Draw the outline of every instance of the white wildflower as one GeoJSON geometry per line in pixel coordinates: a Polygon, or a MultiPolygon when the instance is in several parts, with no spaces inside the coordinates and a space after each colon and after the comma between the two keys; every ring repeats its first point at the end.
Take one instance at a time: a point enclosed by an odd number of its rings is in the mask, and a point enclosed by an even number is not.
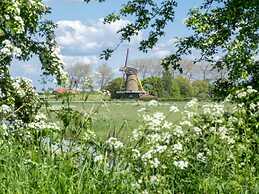
{"type": "Polygon", "coordinates": [[[94,158],[94,162],[98,162],[103,160],[103,155],[96,155],[94,158]]]}
{"type": "Polygon", "coordinates": [[[180,152],[183,150],[183,147],[181,143],[178,143],[173,145],[173,150],[175,153],[180,152]]]}
{"type": "Polygon", "coordinates": [[[150,161],[151,167],[156,168],[158,168],[160,164],[160,162],[157,158],[153,158],[155,159],[150,161]]]}
{"type": "Polygon", "coordinates": [[[176,106],[172,105],[169,109],[170,112],[175,112],[173,113],[179,112],[179,110],[176,106]]]}
{"type": "Polygon", "coordinates": [[[188,167],[188,162],[186,161],[174,161],[174,165],[179,168],[183,170],[184,169],[188,167]]]}
{"type": "Polygon", "coordinates": [[[182,122],[181,121],[180,125],[185,126],[191,127],[192,125],[193,124],[189,121],[186,120],[182,122]]]}
{"type": "Polygon", "coordinates": [[[132,149],[133,157],[134,158],[139,158],[140,156],[140,151],[137,149],[132,149]]]}
{"type": "Polygon", "coordinates": [[[166,145],[158,145],[160,146],[156,146],[154,149],[154,152],[158,153],[162,153],[166,151],[167,147],[166,145]]]}
{"type": "Polygon", "coordinates": [[[186,106],[184,107],[187,109],[192,108],[197,105],[198,101],[196,98],[192,99],[191,101],[187,102],[186,106]]]}
{"type": "Polygon", "coordinates": [[[244,91],[240,91],[242,92],[238,91],[237,96],[239,98],[241,98],[246,97],[247,93],[244,91]]]}
{"type": "Polygon", "coordinates": [[[4,113],[2,114],[7,114],[11,112],[13,110],[10,108],[11,107],[5,104],[3,104],[0,108],[0,112],[4,113]]]}
{"type": "Polygon", "coordinates": [[[153,175],[153,176],[150,177],[150,180],[151,184],[156,184],[158,181],[158,177],[153,175]]]}
{"type": "Polygon", "coordinates": [[[144,161],[150,160],[152,158],[153,150],[149,150],[149,151],[142,155],[141,159],[144,161]]]}
{"type": "Polygon", "coordinates": [[[162,128],[166,129],[170,129],[171,128],[173,124],[167,121],[165,121],[162,127],[162,128]]]}
{"type": "Polygon", "coordinates": [[[132,133],[132,136],[134,140],[138,140],[141,136],[142,137],[143,134],[142,131],[141,131],[138,129],[134,129],[132,133]]]}
{"type": "Polygon", "coordinates": [[[202,131],[199,127],[194,127],[193,130],[197,135],[200,135],[202,131]]]}
{"type": "Polygon", "coordinates": [[[205,162],[207,158],[205,157],[203,152],[201,152],[197,154],[197,160],[204,162],[205,162]]]}
{"type": "Polygon", "coordinates": [[[253,90],[252,86],[247,86],[247,92],[248,94],[255,93],[258,91],[254,89],[253,90]]]}
{"type": "Polygon", "coordinates": [[[123,147],[123,143],[118,140],[116,139],[118,138],[110,137],[106,142],[107,144],[111,146],[115,149],[119,149],[123,147]]]}
{"type": "Polygon", "coordinates": [[[143,107],[143,108],[138,109],[137,112],[142,112],[146,111],[146,108],[143,107]]]}
{"type": "Polygon", "coordinates": [[[184,134],[183,130],[181,126],[176,126],[174,129],[173,134],[177,136],[178,137],[185,135],[184,134]]]}
{"type": "Polygon", "coordinates": [[[157,102],[159,101],[153,100],[150,101],[146,104],[149,106],[158,106],[159,103],[157,102]]]}

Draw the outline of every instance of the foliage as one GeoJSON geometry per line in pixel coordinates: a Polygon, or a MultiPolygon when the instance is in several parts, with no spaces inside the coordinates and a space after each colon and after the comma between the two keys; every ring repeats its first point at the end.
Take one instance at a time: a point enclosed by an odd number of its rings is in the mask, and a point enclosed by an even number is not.
{"type": "Polygon", "coordinates": [[[105,90],[108,90],[110,92],[111,96],[111,98],[116,98],[120,97],[116,94],[116,91],[124,90],[123,89],[125,86],[123,78],[116,78],[114,79],[108,83],[106,87],[105,86],[105,90]]]}
{"type": "MultiPolygon", "coordinates": [[[[19,92],[26,92],[22,95],[30,95],[32,86],[26,81],[21,81],[17,84],[17,80],[13,80],[10,75],[9,68],[12,61],[15,58],[19,60],[25,61],[29,59],[34,55],[39,56],[42,66],[43,73],[49,75],[55,75],[59,83],[60,83],[66,79],[66,75],[63,71],[62,67],[62,63],[58,57],[57,48],[54,38],[54,31],[55,25],[50,21],[45,20],[44,18],[46,14],[50,13],[50,9],[43,4],[41,0],[15,0],[17,1],[2,0],[0,3],[1,16],[0,14],[0,64],[1,62],[0,71],[0,99],[1,97],[0,105],[7,104],[17,110],[21,108],[23,109],[28,108],[26,114],[33,114],[31,113],[38,109],[32,109],[31,105],[28,104],[26,99],[23,106],[23,99],[19,98],[19,92]],[[21,91],[16,91],[16,87],[21,88],[21,91]],[[21,86],[16,85],[21,83],[21,86]]],[[[29,98],[32,105],[38,98],[32,99],[35,96],[33,93],[30,97],[23,98],[25,99],[29,98]]],[[[27,121],[31,119],[27,116],[16,115],[20,119],[27,121]]]]}
{"type": "MultiPolygon", "coordinates": [[[[145,52],[154,47],[154,46],[158,41],[160,37],[164,35],[164,29],[166,25],[170,22],[174,20],[174,9],[177,4],[174,0],[166,0],[159,2],[152,0],[147,1],[139,0],[128,1],[122,5],[120,10],[116,13],[112,13],[105,18],[104,21],[106,23],[111,23],[119,20],[124,17],[130,17],[134,16],[134,21],[128,24],[117,32],[121,35],[121,41],[130,41],[134,36],[138,35],[140,31],[147,30],[151,29],[148,34],[148,38],[146,40],[142,40],[140,43],[139,49],[145,52]]],[[[107,59],[110,57],[114,49],[107,49],[102,53],[101,57],[107,59]]],[[[83,0],[88,3],[93,0],[83,0]]],[[[103,2],[106,0],[99,0],[99,2],[103,2]]]]}
{"type": "Polygon", "coordinates": [[[182,97],[188,97],[193,96],[193,89],[189,79],[186,78],[181,76],[179,76],[175,78],[176,83],[178,84],[180,89],[180,93],[182,97]]]}
{"type": "MultiPolygon", "coordinates": [[[[201,54],[196,59],[196,61],[206,61],[212,64],[212,67],[220,71],[224,69],[228,71],[227,83],[232,88],[223,88],[227,94],[234,88],[250,85],[258,82],[258,70],[258,62],[256,62],[256,57],[258,53],[259,33],[258,29],[259,25],[258,20],[258,0],[242,1],[244,0],[204,0],[202,5],[199,8],[191,9],[185,23],[194,33],[188,37],[181,38],[176,42],[177,50],[162,61],[162,65],[167,69],[172,68],[182,71],[181,64],[181,58],[186,55],[190,54],[194,51],[201,54]]],[[[129,0],[121,6],[119,13],[113,13],[106,18],[105,22],[110,23],[118,20],[123,17],[131,19],[133,18],[133,22],[127,25],[119,31],[122,40],[130,40],[141,31],[145,29],[150,29],[147,40],[143,40],[140,44],[139,49],[145,52],[149,49],[154,47],[160,37],[164,35],[164,29],[169,22],[173,21],[174,17],[174,10],[177,5],[176,1],[172,0],[156,1],[151,0],[147,1],[139,0],[129,0]]],[[[105,54],[105,58],[109,57],[114,50],[109,48],[105,54]]],[[[84,0],[89,3],[92,0],[84,0]]],[[[103,0],[98,1],[103,2],[103,0]]]]}
{"type": "Polygon", "coordinates": [[[172,74],[171,72],[167,70],[168,71],[163,71],[162,79],[163,89],[163,96],[167,97],[171,97],[173,93],[172,92],[172,74]]]}
{"type": "Polygon", "coordinates": [[[199,97],[204,98],[208,97],[209,91],[209,85],[208,81],[202,80],[197,80],[192,82],[193,94],[195,97],[199,97]]]}
{"type": "Polygon", "coordinates": [[[92,131],[91,114],[84,114],[70,108],[69,98],[64,103],[63,109],[56,110],[57,118],[60,122],[60,127],[47,122],[45,115],[38,115],[34,122],[27,124],[17,123],[10,128],[2,123],[0,127],[0,171],[0,193],[49,193],[53,192],[66,193],[256,193],[258,189],[259,163],[258,140],[258,113],[259,109],[258,98],[258,91],[249,86],[245,89],[234,91],[233,95],[228,97],[225,102],[201,104],[195,99],[187,103],[180,119],[177,123],[171,123],[167,120],[179,112],[179,107],[171,105],[166,112],[150,112],[149,107],[158,107],[159,103],[151,100],[146,107],[141,107],[139,114],[142,123],[128,138],[128,142],[121,142],[114,131],[105,141],[100,140],[92,131]],[[230,99],[233,103],[231,109],[228,108],[230,99]]]}
{"type": "Polygon", "coordinates": [[[171,97],[176,98],[176,99],[181,97],[180,88],[180,87],[177,81],[176,80],[172,80],[172,87],[171,91],[172,89],[172,93],[171,97]]]}
{"type": "Polygon", "coordinates": [[[144,88],[144,90],[148,92],[150,94],[158,97],[162,97],[163,95],[163,83],[161,78],[159,77],[151,76],[153,77],[149,77],[143,80],[142,79],[142,84],[144,88]]]}

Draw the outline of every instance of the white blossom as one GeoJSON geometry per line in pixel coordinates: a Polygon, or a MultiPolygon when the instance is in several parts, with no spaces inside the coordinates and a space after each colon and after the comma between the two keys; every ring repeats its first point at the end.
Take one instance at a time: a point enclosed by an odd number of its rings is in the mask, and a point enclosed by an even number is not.
{"type": "Polygon", "coordinates": [[[178,143],[173,145],[173,150],[175,153],[180,152],[183,150],[183,147],[181,143],[178,143]]]}
{"type": "Polygon", "coordinates": [[[179,112],[179,110],[176,106],[172,105],[169,109],[170,112],[175,112],[173,113],[179,112]]]}
{"type": "Polygon", "coordinates": [[[184,169],[188,167],[188,162],[186,161],[181,161],[183,160],[179,161],[174,161],[174,165],[179,168],[183,170],[184,169]]]}
{"type": "Polygon", "coordinates": [[[146,104],[149,106],[158,106],[159,103],[157,102],[159,101],[153,100],[150,101],[146,104]]]}
{"type": "Polygon", "coordinates": [[[204,162],[205,162],[207,158],[205,157],[203,152],[201,152],[197,154],[197,160],[204,162]]]}
{"type": "Polygon", "coordinates": [[[96,155],[94,158],[94,162],[98,162],[103,160],[103,155],[96,155]]]}
{"type": "Polygon", "coordinates": [[[111,146],[115,149],[119,149],[123,147],[123,143],[118,140],[116,139],[118,138],[110,137],[106,142],[107,144],[111,146]]]}
{"type": "Polygon", "coordinates": [[[158,168],[160,164],[160,162],[157,158],[153,158],[155,159],[150,161],[151,167],[156,168],[158,168]]]}

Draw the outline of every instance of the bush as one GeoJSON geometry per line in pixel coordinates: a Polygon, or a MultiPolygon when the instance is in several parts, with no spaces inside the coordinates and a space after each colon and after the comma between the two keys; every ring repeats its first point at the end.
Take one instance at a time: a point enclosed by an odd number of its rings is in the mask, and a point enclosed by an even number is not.
{"type": "Polygon", "coordinates": [[[120,90],[123,90],[125,86],[125,82],[124,82],[123,78],[116,78],[114,79],[108,83],[106,87],[105,86],[105,90],[109,91],[111,95],[111,98],[114,99],[120,98],[120,97],[116,92],[120,90]]]}

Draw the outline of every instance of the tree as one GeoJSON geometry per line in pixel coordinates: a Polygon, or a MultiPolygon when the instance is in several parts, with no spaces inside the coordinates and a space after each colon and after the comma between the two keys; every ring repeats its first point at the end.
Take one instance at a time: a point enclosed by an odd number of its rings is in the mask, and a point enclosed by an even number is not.
{"type": "MultiPolygon", "coordinates": [[[[258,0],[252,0],[248,1],[240,0],[204,0],[203,4],[198,8],[190,10],[189,15],[185,23],[194,32],[191,36],[183,38],[176,42],[177,50],[162,61],[162,65],[166,68],[170,68],[182,70],[180,66],[180,62],[183,56],[191,54],[194,50],[201,54],[194,61],[205,61],[210,62],[213,68],[218,69],[227,69],[228,75],[227,80],[232,88],[239,87],[250,81],[249,77],[253,74],[256,67],[256,63],[255,59],[258,52],[259,32],[259,24],[258,20],[259,10],[259,5],[258,0]],[[219,64],[219,60],[217,56],[222,56],[219,64]]],[[[139,49],[145,52],[154,47],[160,37],[164,35],[164,29],[168,23],[173,21],[175,12],[174,10],[177,5],[176,1],[170,0],[157,1],[153,0],[146,1],[140,0],[131,0],[122,5],[118,13],[113,13],[107,16],[104,21],[110,23],[118,20],[123,17],[133,17],[133,21],[117,32],[121,35],[121,41],[129,41],[142,30],[149,30],[148,34],[148,38],[140,43],[139,49]]],[[[107,49],[101,56],[107,59],[114,50],[114,49],[107,49]]],[[[84,0],[89,3],[92,0],[84,0]]],[[[99,0],[100,3],[106,0],[99,0]]]]}
{"type": "Polygon", "coordinates": [[[179,76],[175,78],[175,80],[177,83],[180,89],[180,93],[182,97],[192,97],[193,95],[193,89],[191,83],[189,79],[182,76],[179,76]]]}
{"type": "Polygon", "coordinates": [[[92,72],[92,69],[90,64],[81,63],[77,63],[67,69],[68,73],[69,73],[71,80],[71,87],[74,88],[79,88],[83,90],[84,91],[87,89],[92,88],[92,80],[91,76],[92,72]]]}
{"type": "Polygon", "coordinates": [[[172,75],[170,71],[168,69],[167,71],[163,71],[162,81],[163,87],[163,96],[167,97],[171,97],[172,95],[172,88],[173,90],[172,85],[173,87],[172,82],[172,75]]]}
{"type": "Polygon", "coordinates": [[[124,86],[125,83],[124,82],[123,78],[119,77],[120,78],[116,78],[112,80],[105,86],[105,90],[108,90],[111,94],[111,98],[119,98],[119,95],[117,95],[116,91],[118,91],[122,89],[121,87],[124,86]]]}
{"type": "Polygon", "coordinates": [[[39,101],[36,95],[33,95],[34,90],[29,81],[25,80],[12,79],[9,70],[10,65],[14,58],[18,60],[25,61],[29,60],[34,55],[38,56],[42,64],[42,68],[43,74],[56,76],[59,84],[66,79],[66,75],[63,70],[63,65],[58,56],[58,51],[54,37],[54,33],[55,25],[50,21],[46,20],[46,14],[50,13],[50,9],[43,4],[41,0],[17,0],[13,1],[5,0],[0,0],[0,7],[1,12],[0,17],[0,90],[1,96],[0,105],[6,104],[13,108],[17,115],[17,119],[20,119],[28,123],[34,115],[35,116],[39,108],[39,101]]]}
{"type": "Polygon", "coordinates": [[[143,58],[141,59],[137,59],[130,62],[130,65],[137,69],[140,77],[142,79],[144,79],[149,76],[161,76],[162,74],[163,69],[160,63],[161,60],[157,58],[143,58]]]}
{"type": "Polygon", "coordinates": [[[161,78],[159,77],[149,77],[147,78],[143,80],[142,79],[142,84],[145,91],[146,91],[150,94],[158,97],[163,97],[163,83],[161,78]]]}
{"type": "Polygon", "coordinates": [[[204,98],[208,97],[209,93],[209,85],[208,81],[204,80],[197,80],[192,82],[193,94],[196,97],[204,98]]]}
{"type": "Polygon", "coordinates": [[[99,66],[96,73],[98,77],[98,81],[97,79],[98,84],[100,87],[100,89],[103,89],[112,78],[113,77],[113,73],[111,67],[110,68],[107,64],[103,64],[99,66]]]}

